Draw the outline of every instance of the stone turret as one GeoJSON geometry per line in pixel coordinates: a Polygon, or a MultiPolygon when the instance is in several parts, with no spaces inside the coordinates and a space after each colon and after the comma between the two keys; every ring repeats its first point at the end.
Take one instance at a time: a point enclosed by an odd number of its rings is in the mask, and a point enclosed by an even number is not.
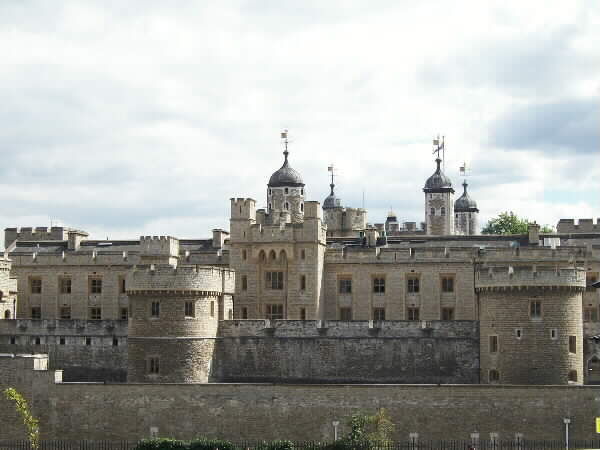
{"type": "Polygon", "coordinates": [[[209,381],[211,364],[219,319],[233,316],[233,297],[235,279],[233,270],[209,266],[196,266],[176,267],[169,265],[153,265],[144,268],[134,269],[127,277],[127,292],[130,304],[128,347],[128,382],[185,383],[194,382],[205,383],[209,381]]]}
{"type": "Polygon", "coordinates": [[[441,164],[442,160],[438,157],[436,160],[437,167],[435,172],[426,182],[423,191],[425,194],[425,214],[426,234],[431,235],[449,235],[454,234],[454,190],[450,178],[445,175],[441,168],[441,164]]]}
{"type": "Polygon", "coordinates": [[[584,270],[580,268],[558,268],[554,266],[519,266],[508,264],[482,265],[476,272],[475,286],[480,306],[480,345],[481,383],[520,384],[583,384],[582,293],[585,289],[586,279],[584,270]]]}
{"type": "Polygon", "coordinates": [[[470,196],[467,191],[467,184],[466,179],[463,183],[464,192],[456,201],[454,205],[455,223],[455,233],[459,235],[474,235],[479,234],[478,216],[479,210],[475,201],[470,196]]]}
{"type": "Polygon", "coordinates": [[[10,277],[11,261],[6,257],[0,257],[0,320],[7,319],[15,319],[16,310],[17,280],[10,277]]]}

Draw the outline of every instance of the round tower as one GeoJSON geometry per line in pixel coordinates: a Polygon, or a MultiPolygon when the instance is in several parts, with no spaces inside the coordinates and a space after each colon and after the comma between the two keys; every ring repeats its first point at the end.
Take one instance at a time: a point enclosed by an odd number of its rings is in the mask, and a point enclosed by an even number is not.
{"type": "Polygon", "coordinates": [[[442,160],[438,157],[436,160],[437,168],[434,173],[426,182],[423,190],[425,194],[425,214],[426,234],[431,235],[450,235],[454,234],[454,190],[450,178],[445,175],[442,170],[441,165],[442,160]]]}
{"type": "Polygon", "coordinates": [[[152,265],[142,269],[134,269],[128,274],[127,285],[130,307],[128,344],[128,382],[175,383],[205,383],[209,381],[215,340],[219,320],[233,308],[234,273],[231,269],[209,266],[196,266],[176,267],[169,265],[152,265]]]}
{"type": "Polygon", "coordinates": [[[284,156],[284,162],[281,168],[272,174],[267,185],[267,197],[268,213],[271,217],[274,223],[278,223],[280,217],[287,221],[294,223],[302,222],[304,217],[304,200],[305,194],[304,189],[305,185],[300,174],[289,165],[288,156],[289,155],[288,148],[287,131],[281,134],[285,144],[284,156]]]}
{"type": "Polygon", "coordinates": [[[463,183],[464,190],[462,195],[458,198],[454,204],[455,226],[455,233],[459,235],[474,235],[479,234],[478,216],[479,210],[477,207],[477,203],[470,197],[467,191],[468,184],[467,184],[466,179],[463,183]]]}
{"type": "Polygon", "coordinates": [[[476,273],[476,288],[480,310],[480,350],[481,384],[583,384],[582,292],[585,288],[585,271],[575,268],[501,266],[481,267],[476,273]]]}

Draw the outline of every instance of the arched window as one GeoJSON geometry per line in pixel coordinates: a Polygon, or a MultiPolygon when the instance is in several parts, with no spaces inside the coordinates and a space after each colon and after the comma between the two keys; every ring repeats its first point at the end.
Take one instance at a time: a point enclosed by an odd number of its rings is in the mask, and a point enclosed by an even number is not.
{"type": "Polygon", "coordinates": [[[578,378],[576,369],[571,371],[569,371],[568,376],[568,381],[571,382],[577,382],[577,378],[578,378]]]}
{"type": "Polygon", "coordinates": [[[435,216],[435,208],[431,208],[430,211],[430,215],[435,216]]]}
{"type": "Polygon", "coordinates": [[[300,210],[303,212],[304,211],[304,207],[302,202],[300,205],[300,210]]]}
{"type": "Polygon", "coordinates": [[[304,195],[304,191],[302,187],[301,191],[301,195],[304,195]]]}
{"type": "Polygon", "coordinates": [[[266,260],[266,255],[264,251],[265,250],[261,250],[259,254],[259,260],[264,263],[266,260]]]}
{"type": "Polygon", "coordinates": [[[272,196],[272,191],[270,188],[268,192],[270,196],[271,194],[272,196]]]}
{"type": "Polygon", "coordinates": [[[284,209],[287,210],[289,209],[289,203],[287,202],[285,202],[284,209]]]}
{"type": "Polygon", "coordinates": [[[270,202],[269,204],[269,210],[273,209],[272,208],[272,204],[270,202]]]}
{"type": "Polygon", "coordinates": [[[285,251],[283,250],[282,249],[279,255],[280,262],[281,261],[286,261],[287,257],[287,255],[285,251]]]}
{"type": "Polygon", "coordinates": [[[6,310],[4,316],[5,319],[9,319],[11,318],[11,314],[10,310],[6,310]]]}
{"type": "Polygon", "coordinates": [[[441,215],[444,216],[445,216],[445,211],[446,213],[445,207],[442,207],[441,210],[441,215]]]}
{"type": "Polygon", "coordinates": [[[271,250],[269,253],[269,260],[270,262],[274,262],[276,259],[276,254],[274,250],[271,250]]]}

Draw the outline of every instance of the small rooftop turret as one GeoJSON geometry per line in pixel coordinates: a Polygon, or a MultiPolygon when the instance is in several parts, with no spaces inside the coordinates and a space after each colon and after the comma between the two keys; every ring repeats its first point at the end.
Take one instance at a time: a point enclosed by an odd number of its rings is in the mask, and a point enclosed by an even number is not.
{"type": "Polygon", "coordinates": [[[469,195],[467,191],[468,184],[465,179],[462,185],[464,190],[462,195],[456,200],[454,206],[455,212],[479,212],[476,201],[472,199],[469,195]]]}

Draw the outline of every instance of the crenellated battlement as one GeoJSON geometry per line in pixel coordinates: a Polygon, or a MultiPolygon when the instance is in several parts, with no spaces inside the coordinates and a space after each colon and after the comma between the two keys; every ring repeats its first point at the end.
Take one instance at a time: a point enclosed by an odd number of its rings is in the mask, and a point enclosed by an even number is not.
{"type": "Polygon", "coordinates": [[[128,275],[126,284],[128,295],[144,293],[149,294],[153,293],[163,295],[167,293],[177,294],[182,293],[204,293],[208,295],[233,294],[235,289],[235,274],[233,270],[214,266],[175,266],[167,264],[153,264],[143,267],[139,266],[133,269],[128,275]]]}
{"type": "Polygon", "coordinates": [[[557,225],[557,233],[583,233],[600,232],[600,218],[597,218],[595,224],[593,219],[579,219],[578,223],[576,223],[575,219],[560,219],[557,225]]]}
{"type": "Polygon", "coordinates": [[[19,228],[5,228],[5,248],[8,248],[15,240],[28,241],[45,241],[49,240],[64,241],[68,240],[69,233],[76,233],[87,237],[88,233],[84,231],[63,227],[23,227],[19,228]]]}
{"type": "Polygon", "coordinates": [[[511,261],[515,260],[522,261],[561,261],[574,262],[578,259],[582,259],[589,256],[585,247],[559,247],[555,248],[547,247],[531,246],[533,247],[524,247],[480,248],[477,253],[478,258],[482,261],[511,261]]]}
{"type": "Polygon", "coordinates": [[[179,241],[177,238],[169,236],[140,236],[140,256],[142,262],[169,263],[174,263],[177,259],[179,255],[179,241]]]}
{"type": "Polygon", "coordinates": [[[560,268],[544,266],[545,267],[522,267],[509,265],[505,266],[482,267],[476,273],[475,286],[476,290],[516,289],[527,288],[567,288],[580,290],[584,290],[586,285],[586,272],[580,268],[560,268]]]}
{"type": "Polygon", "coordinates": [[[256,201],[251,198],[230,198],[231,206],[231,219],[239,219],[256,220],[256,201]]]}

